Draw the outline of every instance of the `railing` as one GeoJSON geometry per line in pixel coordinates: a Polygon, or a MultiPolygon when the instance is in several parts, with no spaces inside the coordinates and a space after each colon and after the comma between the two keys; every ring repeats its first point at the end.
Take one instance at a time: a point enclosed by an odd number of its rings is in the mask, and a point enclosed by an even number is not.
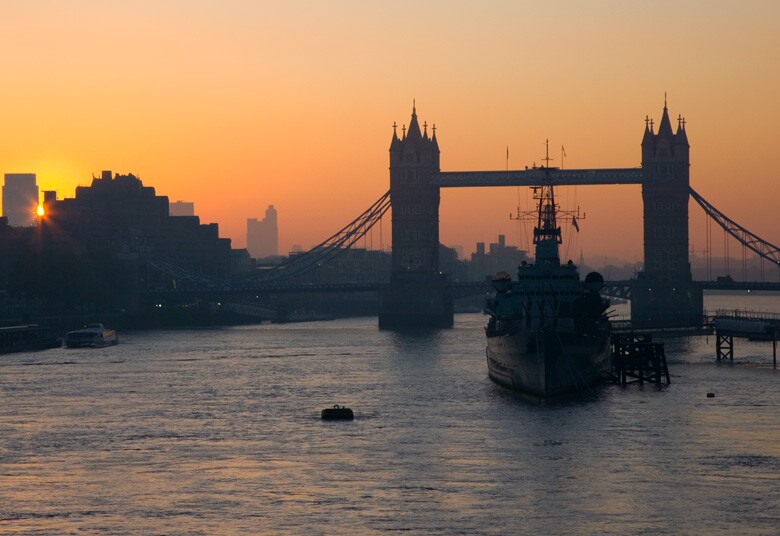
{"type": "Polygon", "coordinates": [[[780,322],[780,313],[773,312],[746,310],[732,309],[718,309],[713,317],[731,318],[762,321],[776,321],[780,322]]]}

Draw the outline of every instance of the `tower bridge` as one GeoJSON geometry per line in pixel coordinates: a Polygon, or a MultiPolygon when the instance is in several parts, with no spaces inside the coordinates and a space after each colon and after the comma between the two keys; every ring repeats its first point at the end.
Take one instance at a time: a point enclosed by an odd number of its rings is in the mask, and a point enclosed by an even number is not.
{"type": "MultiPolygon", "coordinates": [[[[581,169],[538,168],[501,171],[441,171],[440,153],[435,127],[429,137],[426,123],[421,130],[414,106],[408,129],[404,128],[400,137],[395,125],[390,146],[390,189],[365,211],[342,229],[306,253],[294,256],[278,267],[241,281],[221,282],[216,287],[218,293],[277,292],[282,293],[315,291],[310,285],[288,284],[294,278],[307,274],[354,245],[377,223],[392,205],[392,267],[390,283],[379,286],[380,302],[379,326],[385,328],[410,326],[447,327],[453,323],[452,295],[464,290],[448,282],[439,269],[439,209],[441,188],[521,186],[538,186],[547,180],[558,186],[587,185],[640,185],[643,200],[644,270],[633,280],[607,283],[610,292],[631,299],[632,325],[639,327],[669,327],[699,325],[703,317],[703,288],[779,290],[780,283],[696,282],[692,280],[689,258],[688,204],[691,197],[703,208],[706,214],[745,247],[780,268],[780,248],[757,236],[724,215],[689,186],[689,146],[684,120],[680,117],[674,131],[665,101],[657,133],[652,120],[646,118],[641,147],[641,167],[631,168],[581,169]]],[[[318,289],[323,292],[356,290],[349,285],[318,289]]],[[[485,282],[464,285],[480,286],[485,282]]]]}
{"type": "MultiPolygon", "coordinates": [[[[689,176],[689,146],[684,120],[681,116],[674,131],[665,101],[657,133],[652,120],[646,117],[641,147],[641,166],[636,168],[594,169],[577,169],[537,168],[513,171],[487,171],[449,172],[440,170],[440,150],[434,126],[430,137],[425,123],[421,131],[414,105],[408,130],[404,128],[400,138],[395,125],[390,147],[390,197],[392,208],[392,281],[382,289],[379,322],[380,327],[429,326],[451,326],[453,319],[451,294],[439,269],[439,208],[440,188],[517,186],[538,186],[548,180],[554,185],[642,185],[644,228],[644,269],[630,285],[632,321],[634,325],[659,327],[698,324],[703,316],[703,288],[692,279],[689,257],[688,203],[690,194],[701,204],[698,194],[691,190],[689,176]]],[[[780,250],[734,224],[728,231],[747,246],[780,265],[780,250]]],[[[708,215],[723,225],[725,220],[719,219],[715,211],[708,211],[708,215]]]]}

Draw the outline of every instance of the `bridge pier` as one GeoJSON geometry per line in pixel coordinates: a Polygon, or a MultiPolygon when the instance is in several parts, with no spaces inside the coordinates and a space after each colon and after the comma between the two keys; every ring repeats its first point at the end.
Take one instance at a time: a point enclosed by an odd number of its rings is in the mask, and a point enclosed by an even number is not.
{"type": "Polygon", "coordinates": [[[380,304],[379,329],[428,329],[449,328],[453,327],[453,302],[451,293],[446,286],[444,277],[437,280],[426,281],[395,281],[383,287],[380,292],[380,304]]]}
{"type": "Polygon", "coordinates": [[[717,361],[728,360],[733,362],[734,354],[734,348],[733,335],[723,334],[716,332],[716,357],[717,361]]]}

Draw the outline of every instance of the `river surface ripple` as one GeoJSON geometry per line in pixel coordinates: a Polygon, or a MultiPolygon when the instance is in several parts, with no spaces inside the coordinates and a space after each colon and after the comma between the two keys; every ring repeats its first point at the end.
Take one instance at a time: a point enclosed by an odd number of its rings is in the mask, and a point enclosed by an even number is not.
{"type": "Polygon", "coordinates": [[[431,333],[401,334],[377,330],[375,318],[223,329],[123,333],[120,345],[104,349],[56,350],[0,356],[0,534],[375,534],[401,532],[417,534],[775,534],[780,530],[780,374],[771,368],[771,344],[736,341],[736,365],[716,365],[713,337],[667,341],[671,387],[608,386],[573,400],[536,406],[511,394],[488,380],[484,352],[483,315],[457,315],[455,329],[431,333]],[[322,422],[320,409],[342,403],[356,411],[353,422],[322,422]]]}

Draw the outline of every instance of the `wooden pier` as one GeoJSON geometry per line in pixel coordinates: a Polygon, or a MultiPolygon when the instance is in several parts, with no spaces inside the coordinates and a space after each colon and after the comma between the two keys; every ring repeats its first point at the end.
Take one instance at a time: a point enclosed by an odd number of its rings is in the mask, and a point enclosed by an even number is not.
{"type": "MultiPolygon", "coordinates": [[[[720,310],[713,314],[705,314],[700,324],[693,326],[673,328],[652,328],[646,327],[636,328],[630,320],[619,319],[611,321],[614,341],[613,354],[619,354],[618,344],[625,344],[626,340],[645,338],[649,341],[653,334],[665,337],[685,337],[715,334],[716,340],[716,358],[718,362],[725,361],[733,362],[735,340],[740,338],[752,341],[772,341],[773,367],[777,368],[777,348],[780,337],[780,313],[737,310],[720,310]]],[[[630,350],[635,353],[640,350],[630,350]]]]}
{"type": "Polygon", "coordinates": [[[652,334],[613,334],[612,374],[615,381],[623,385],[636,382],[642,384],[649,382],[658,385],[671,384],[663,343],[652,343],[652,334]]]}
{"type": "Polygon", "coordinates": [[[718,361],[728,360],[733,362],[734,356],[734,338],[743,338],[753,341],[772,341],[773,351],[773,366],[777,368],[777,342],[780,337],[780,314],[774,313],[735,310],[721,310],[712,318],[712,324],[716,337],[716,357],[718,361]]]}

